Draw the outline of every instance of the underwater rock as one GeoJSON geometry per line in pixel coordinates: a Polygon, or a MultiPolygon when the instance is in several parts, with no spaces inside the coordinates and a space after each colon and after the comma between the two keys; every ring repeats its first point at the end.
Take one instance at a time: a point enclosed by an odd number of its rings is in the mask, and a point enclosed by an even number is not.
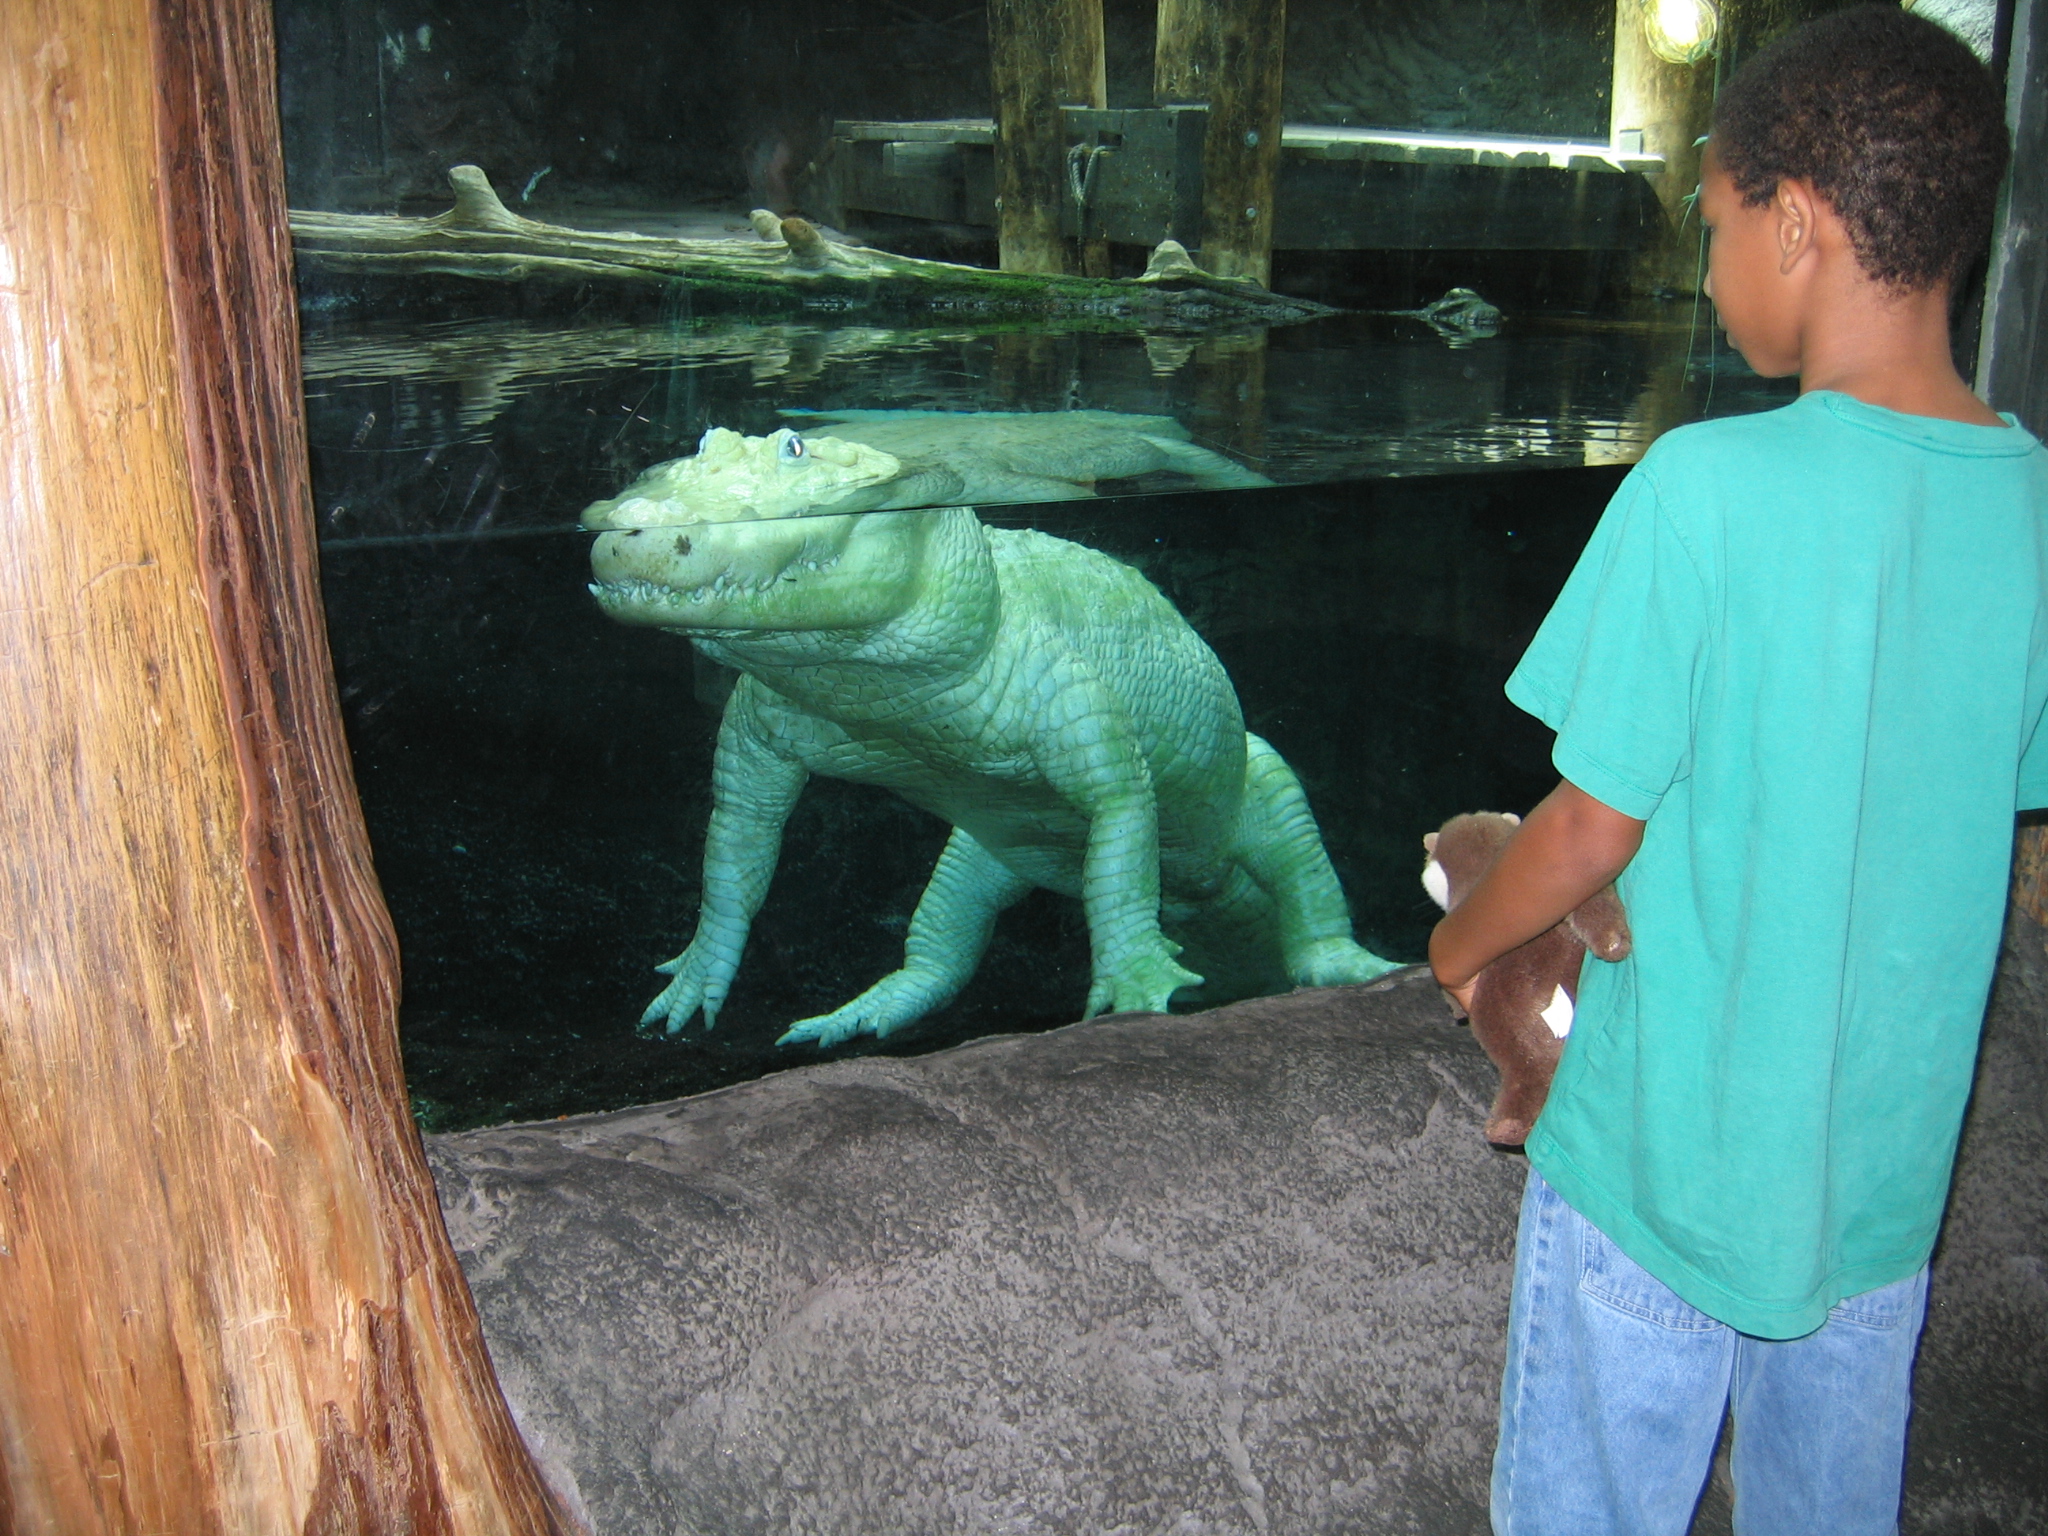
{"type": "Polygon", "coordinates": [[[456,203],[448,212],[428,219],[293,210],[290,223],[302,291],[382,281],[457,280],[560,288],[564,300],[586,309],[593,290],[660,297],[683,280],[695,308],[876,310],[1041,318],[1083,328],[1206,332],[1219,327],[1287,324],[1335,313],[1328,306],[1273,294],[1254,284],[1220,279],[1193,266],[1145,281],[1002,272],[863,249],[831,241],[805,219],[748,216],[756,238],[680,240],[623,232],[589,232],[526,219],[503,206],[480,168],[463,164],[448,172],[456,203]]]}
{"type": "MultiPolygon", "coordinates": [[[[860,1034],[884,1036],[953,999],[978,969],[998,915],[1037,886],[1084,900],[1093,977],[1081,1014],[1166,1008],[1176,991],[1212,982],[1211,1000],[1282,987],[1366,982],[1392,967],[1354,942],[1346,903],[1297,779],[1275,750],[1249,732],[1223,666],[1156,588],[1124,563],[1038,531],[985,528],[966,505],[923,514],[874,509],[960,500],[991,479],[1027,477],[997,461],[904,460],[859,439],[858,426],[908,449],[941,426],[924,413],[846,412],[832,435],[752,438],[713,428],[695,456],[655,466],[619,495],[586,509],[583,526],[603,531],[592,551],[593,595],[614,620],[685,633],[710,660],[743,673],[721,715],[698,927],[686,951],[659,968],[674,978],[641,1019],[675,1034],[698,1014],[715,1023],[779,858],[782,829],[810,773],[885,787],[954,827],[910,924],[903,965],[834,1012],[793,1023],[782,1039],[831,1046],[860,1034]]],[[[1011,432],[1047,423],[1078,441],[1109,412],[998,419],[1011,432]]],[[[1119,429],[1147,454],[1209,454],[1177,439],[1136,434],[1119,429]]],[[[1059,464],[1056,437],[1043,434],[1036,456],[1059,464]]]]}
{"type": "MultiPolygon", "coordinates": [[[[1487,1149],[1479,1135],[1494,1077],[1469,1033],[1450,1024],[1427,973],[1414,969],[1368,987],[1305,992],[1181,1018],[1121,1017],[914,1058],[843,1059],[666,1105],[427,1139],[445,1211],[507,1395],[543,1467],[603,1533],[1127,1531],[1483,1533],[1522,1159],[1487,1149]]],[[[2048,1435],[2048,976],[2037,930],[2011,951],[1992,1012],[1917,1375],[1904,1532],[2040,1529],[2048,1498],[2038,1447],[2048,1435]]],[[[1728,1530],[1727,1489],[1716,1480],[1695,1531],[1728,1530]]]]}

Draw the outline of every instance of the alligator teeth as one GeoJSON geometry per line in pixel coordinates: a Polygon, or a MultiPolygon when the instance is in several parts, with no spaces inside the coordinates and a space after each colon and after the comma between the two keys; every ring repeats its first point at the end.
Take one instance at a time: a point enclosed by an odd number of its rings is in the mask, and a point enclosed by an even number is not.
{"type": "Polygon", "coordinates": [[[746,578],[729,570],[718,573],[710,582],[686,590],[641,578],[609,583],[586,583],[588,592],[603,602],[657,604],[677,610],[708,601],[765,596],[783,584],[801,581],[804,573],[819,573],[836,567],[841,560],[836,556],[826,559],[802,559],[774,574],[746,578]]]}

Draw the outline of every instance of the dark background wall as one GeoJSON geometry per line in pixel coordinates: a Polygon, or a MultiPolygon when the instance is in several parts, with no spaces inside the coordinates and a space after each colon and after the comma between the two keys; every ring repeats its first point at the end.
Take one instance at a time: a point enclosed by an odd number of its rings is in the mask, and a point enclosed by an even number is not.
{"type": "Polygon", "coordinates": [[[1987,342],[1978,379],[1979,389],[1995,407],[2013,412],[2036,434],[2048,433],[2048,178],[2041,170],[2048,153],[2048,5],[2041,0],[2021,0],[2011,32],[2009,119],[2013,129],[2015,174],[2009,178],[1995,245],[1985,320],[1987,342]]]}
{"type": "MultiPolygon", "coordinates": [[[[277,8],[287,152],[295,207],[389,208],[409,199],[443,199],[448,165],[476,162],[513,198],[544,168],[531,203],[670,207],[701,201],[791,206],[789,186],[838,117],[907,119],[990,115],[985,7],[976,0],[758,0],[745,4],[648,5],[636,0],[281,0],[277,8]]],[[[1613,7],[1581,0],[1297,0],[1288,8],[1289,120],[1605,137],[1613,7]]],[[[1155,15],[1154,0],[1104,0],[1110,105],[1149,105],[1155,15]]]]}

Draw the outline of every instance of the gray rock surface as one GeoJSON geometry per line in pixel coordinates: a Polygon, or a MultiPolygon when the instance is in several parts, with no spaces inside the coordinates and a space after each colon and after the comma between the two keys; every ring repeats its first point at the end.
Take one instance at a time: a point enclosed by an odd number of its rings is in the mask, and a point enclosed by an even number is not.
{"type": "MultiPolygon", "coordinates": [[[[599,1116],[430,1139],[443,1201],[508,1396],[548,1473],[605,1536],[757,1533],[1204,1533],[1482,1533],[1521,1159],[1485,1147],[1479,1129],[1494,1088],[1492,1069],[1419,972],[1375,984],[1255,1001],[1188,1017],[1129,1016],[912,1059],[868,1058],[812,1066],[692,1099],[599,1116]]],[[[2048,1291],[2043,1116],[2048,969],[2038,953],[2010,967],[1943,1254],[1923,1359],[1907,1530],[1972,1533],[2046,1530],[2042,1432],[2048,1421],[2048,1291]]],[[[1726,1489],[1711,1491],[1698,1528],[1726,1530],[1726,1489]]]]}
{"type": "Polygon", "coordinates": [[[2018,1536],[2048,1531],[2048,954],[2042,929],[2014,919],[1989,1014],[1945,1225],[1932,1272],[1928,1321],[1916,1367],[1904,1529],[1908,1536],[2018,1536]]]}

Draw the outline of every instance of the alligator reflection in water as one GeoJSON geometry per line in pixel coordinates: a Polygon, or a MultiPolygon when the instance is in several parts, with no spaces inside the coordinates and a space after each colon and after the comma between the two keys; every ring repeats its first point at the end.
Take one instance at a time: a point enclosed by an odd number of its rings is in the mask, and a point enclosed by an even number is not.
{"type": "MultiPolygon", "coordinates": [[[[1707,363],[1726,354],[1688,305],[1664,305],[1615,321],[1510,317],[1497,337],[1454,349],[1417,319],[1366,315],[1200,339],[964,328],[915,330],[720,320],[684,324],[555,328],[500,320],[402,328],[308,321],[305,374],[323,538],[401,537],[564,525],[565,510],[604,495],[649,463],[676,456],[713,424],[758,434],[780,426],[791,409],[836,412],[879,406],[953,412],[1095,410],[1177,419],[1195,442],[1235,457],[1275,482],[1301,484],[1396,474],[1631,461],[1663,429],[1694,416],[1754,409],[1786,399],[1784,387],[1707,363]]],[[[1163,490],[1184,481],[1140,475],[1117,491],[1163,490]]]]}

